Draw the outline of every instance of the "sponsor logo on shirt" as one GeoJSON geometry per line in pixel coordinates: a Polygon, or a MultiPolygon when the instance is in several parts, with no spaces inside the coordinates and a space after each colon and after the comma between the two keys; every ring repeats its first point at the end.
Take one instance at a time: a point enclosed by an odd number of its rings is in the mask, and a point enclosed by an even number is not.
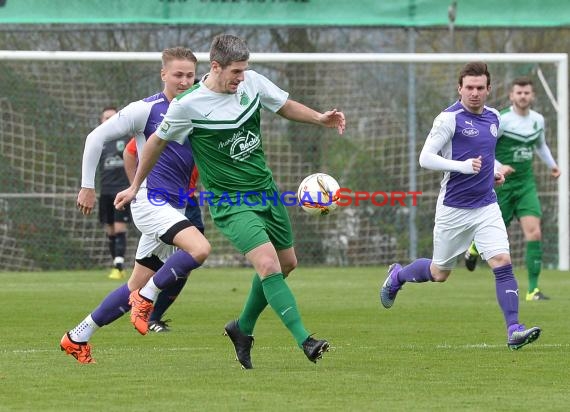
{"type": "Polygon", "coordinates": [[[474,137],[479,135],[479,131],[475,128],[464,128],[461,132],[464,136],[469,137],[474,137]]]}
{"type": "Polygon", "coordinates": [[[523,146],[522,147],[515,148],[517,149],[513,152],[513,161],[516,162],[523,162],[532,160],[533,156],[533,149],[529,147],[523,146]]]}
{"type": "Polygon", "coordinates": [[[230,157],[235,160],[243,161],[249,157],[254,150],[260,146],[260,138],[256,135],[250,131],[247,131],[247,134],[237,136],[230,147],[230,157]]]}

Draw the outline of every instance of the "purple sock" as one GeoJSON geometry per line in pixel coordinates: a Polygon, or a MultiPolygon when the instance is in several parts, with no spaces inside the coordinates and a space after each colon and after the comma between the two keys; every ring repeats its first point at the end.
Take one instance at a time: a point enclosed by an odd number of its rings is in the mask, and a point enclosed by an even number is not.
{"type": "Polygon", "coordinates": [[[189,254],[183,250],[179,250],[169,257],[162,267],[157,271],[153,277],[153,281],[158,289],[163,290],[175,283],[179,279],[187,278],[190,271],[200,266],[200,264],[189,254]]]}
{"type": "Polygon", "coordinates": [[[402,269],[398,274],[398,281],[402,284],[406,282],[421,283],[429,281],[433,282],[433,278],[430,269],[431,259],[421,258],[417,259],[408,265],[402,268],[402,269]]]}
{"type": "Polygon", "coordinates": [[[513,269],[511,264],[494,268],[493,271],[495,276],[497,301],[503,312],[507,328],[512,325],[518,324],[518,308],[519,304],[518,291],[518,285],[513,273],[513,269]]]}
{"type": "Polygon", "coordinates": [[[107,295],[97,308],[91,313],[91,316],[96,325],[103,326],[111,323],[126,313],[130,311],[131,307],[129,304],[129,296],[130,292],[126,283],[107,295]]]}

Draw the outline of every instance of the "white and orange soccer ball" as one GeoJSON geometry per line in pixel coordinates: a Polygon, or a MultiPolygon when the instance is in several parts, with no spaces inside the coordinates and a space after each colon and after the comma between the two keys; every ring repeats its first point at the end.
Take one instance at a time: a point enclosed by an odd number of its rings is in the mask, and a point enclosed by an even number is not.
{"type": "Polygon", "coordinates": [[[297,197],[298,203],[304,211],[311,215],[327,215],[333,212],[339,208],[339,192],[340,186],[336,179],[325,173],[315,173],[306,177],[299,186],[297,193],[297,197]]]}

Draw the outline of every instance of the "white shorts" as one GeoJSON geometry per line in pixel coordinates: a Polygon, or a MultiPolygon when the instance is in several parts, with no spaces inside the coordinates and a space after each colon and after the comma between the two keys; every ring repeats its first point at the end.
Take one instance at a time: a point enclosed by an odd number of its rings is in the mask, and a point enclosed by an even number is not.
{"type": "Polygon", "coordinates": [[[486,260],[503,253],[510,253],[507,231],[503,221],[500,209],[497,203],[474,209],[464,209],[449,207],[439,203],[436,208],[435,223],[433,234],[433,262],[439,269],[449,270],[456,266],[457,257],[465,252],[473,240],[482,258],[486,260]]]}
{"type": "Polygon", "coordinates": [[[155,254],[164,263],[177,249],[177,247],[163,243],[160,239],[172,226],[181,221],[187,220],[184,214],[185,208],[177,209],[167,203],[163,205],[157,205],[152,203],[148,200],[146,188],[141,188],[130,207],[134,224],[142,234],[139,240],[136,255],[136,259],[141,259],[155,254]]]}

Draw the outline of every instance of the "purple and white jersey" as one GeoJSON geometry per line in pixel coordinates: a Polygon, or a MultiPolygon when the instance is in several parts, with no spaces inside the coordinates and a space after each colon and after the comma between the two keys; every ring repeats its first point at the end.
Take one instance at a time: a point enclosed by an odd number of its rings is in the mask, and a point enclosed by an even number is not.
{"type": "MultiPolygon", "coordinates": [[[[130,135],[135,137],[139,156],[147,139],[152,135],[161,123],[170,103],[162,92],[141,100],[131,103],[98,127],[88,135],[85,146],[82,170],[82,187],[94,188],[95,172],[104,143],[120,136],[130,135]]],[[[184,198],[180,201],[180,194],[185,195],[188,188],[192,171],[194,167],[194,161],[189,141],[188,140],[183,144],[169,141],[156,164],[141,186],[155,191],[154,194],[167,193],[168,200],[171,205],[178,208],[184,207],[184,198]]]]}
{"type": "Polygon", "coordinates": [[[497,198],[494,189],[495,150],[500,122],[500,117],[498,111],[485,105],[482,114],[470,113],[459,101],[442,112],[435,119],[431,130],[426,140],[424,151],[428,148],[435,153],[439,152],[442,158],[450,160],[447,164],[451,166],[437,169],[444,171],[438,203],[451,207],[469,209],[483,207],[496,202],[497,198]],[[465,160],[482,157],[482,166],[480,172],[476,174],[464,172],[465,160]]]}

